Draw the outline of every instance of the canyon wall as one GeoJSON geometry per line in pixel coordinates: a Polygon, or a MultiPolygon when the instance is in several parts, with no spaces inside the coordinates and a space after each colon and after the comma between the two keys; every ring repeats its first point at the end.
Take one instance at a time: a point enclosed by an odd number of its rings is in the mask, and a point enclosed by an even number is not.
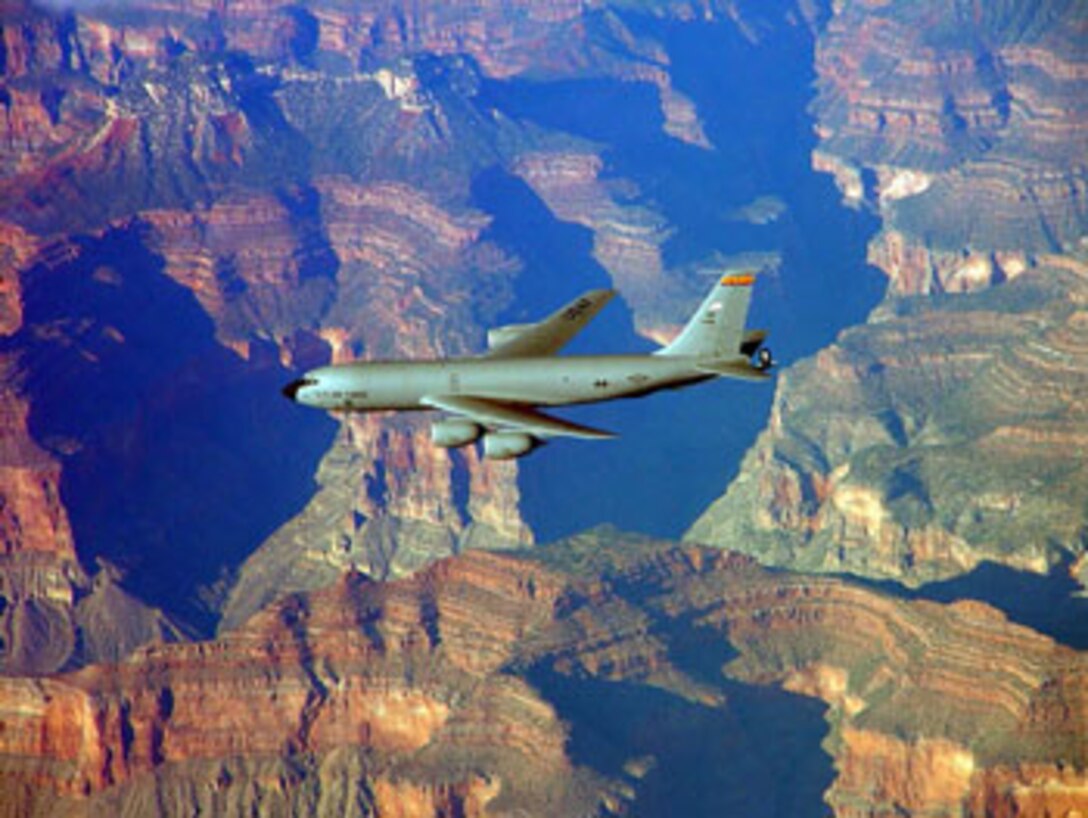
{"type": "Polygon", "coordinates": [[[450,810],[464,814],[621,814],[658,794],[691,741],[699,742],[723,783],[748,775],[734,801],[783,788],[771,769],[753,773],[744,762],[746,753],[826,755],[828,766],[790,781],[810,800],[795,806],[810,813],[825,799],[837,815],[1030,815],[1085,805],[1086,658],[978,603],[907,602],[842,580],[764,571],[746,557],[599,532],[519,557],[473,552],[438,563],[408,579],[376,584],[349,570],[324,590],[287,597],[215,641],[141,648],[121,664],[101,664],[45,680],[0,679],[5,809],[87,813],[110,807],[128,815],[152,804],[159,814],[202,808],[241,814],[256,804],[314,814],[438,815],[450,810]],[[594,753],[580,751],[585,724],[571,717],[587,684],[596,709],[608,711],[617,697],[633,706],[630,733],[617,728],[594,753]],[[759,690],[779,690],[786,708],[802,708],[783,725],[746,698],[759,690]],[[766,748],[766,729],[775,724],[801,746],[766,748]],[[671,739],[667,721],[645,722],[665,716],[694,719],[691,731],[671,739]],[[822,718],[805,716],[807,700],[819,700],[822,718]],[[816,728],[797,733],[797,721],[816,728]]]}
{"type": "Polygon", "coordinates": [[[930,4],[892,3],[838,3],[817,40],[818,93],[812,105],[819,141],[812,158],[815,169],[833,174],[847,202],[879,213],[882,229],[869,245],[869,260],[888,275],[889,299],[872,313],[867,325],[845,330],[833,345],[781,374],[770,423],[746,457],[738,478],[689,530],[686,538],[749,551],[767,562],[812,570],[849,572],[918,584],[971,571],[984,560],[1043,574],[1063,564],[1084,582],[1085,496],[1083,415],[1085,242],[1088,225],[1085,197],[1088,59],[1082,6],[930,4]]]}
{"type": "Polygon", "coordinates": [[[948,2],[930,4],[839,2],[817,42],[818,95],[813,105],[820,142],[813,158],[815,168],[834,174],[847,201],[874,205],[883,216],[884,228],[870,246],[870,260],[887,273],[893,293],[963,292],[1007,280],[1054,254],[1083,255],[1088,215],[1085,121],[1088,116],[1088,52],[1084,38],[1084,9],[1078,4],[988,4],[984,7],[948,2]]]}
{"type": "MultiPolygon", "coordinates": [[[[1032,572],[1084,573],[1086,320],[1084,19],[1080,6],[892,2],[619,4],[496,2],[481,4],[185,3],[55,13],[0,0],[0,748],[0,813],[126,814],[266,811],[372,815],[790,814],[1022,816],[1087,812],[1085,655],[972,600],[940,605],[805,571],[861,574],[921,585],[993,562],[1032,572]],[[832,173],[847,200],[883,220],[868,255],[889,277],[890,298],[830,347],[780,373],[771,420],[731,485],[687,536],[793,570],[769,572],[731,551],[665,545],[603,531],[513,557],[477,551],[531,544],[514,466],[432,448],[420,418],[306,416],[275,393],[302,370],[328,360],[476,352],[533,265],[495,235],[506,213],[480,203],[479,180],[494,169],[523,184],[540,211],[588,232],[592,260],[626,292],[638,332],[661,341],[703,286],[679,263],[663,190],[616,172],[608,146],[505,115],[486,100],[489,81],[605,79],[653,96],[657,128],[682,147],[713,158],[715,134],[662,42],[670,24],[721,26],[756,47],[771,35],[768,20],[816,37],[815,169],[832,173]]],[[[713,215],[714,223],[797,224],[775,191],[756,190],[750,204],[713,215]]]]}
{"type": "Polygon", "coordinates": [[[890,300],[875,311],[868,324],[845,331],[834,345],[780,375],[771,421],[747,455],[731,488],[689,529],[688,538],[702,542],[736,543],[765,561],[807,570],[842,571],[922,583],[971,571],[984,560],[1042,574],[1081,555],[1086,528],[1085,407],[1088,364],[1088,267],[1071,264],[1038,268],[997,289],[936,300],[890,300]]]}

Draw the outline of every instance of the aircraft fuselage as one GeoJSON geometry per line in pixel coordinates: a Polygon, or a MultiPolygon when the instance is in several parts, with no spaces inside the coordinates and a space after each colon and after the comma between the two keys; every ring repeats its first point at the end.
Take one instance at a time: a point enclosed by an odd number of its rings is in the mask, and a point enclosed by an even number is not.
{"type": "Polygon", "coordinates": [[[354,411],[426,409],[423,399],[429,396],[470,396],[517,404],[552,406],[587,403],[641,395],[668,388],[676,388],[715,377],[695,367],[695,359],[648,355],[599,355],[497,359],[471,358],[428,361],[381,361],[348,363],[317,368],[287,387],[288,395],[303,404],[325,409],[354,411]]]}

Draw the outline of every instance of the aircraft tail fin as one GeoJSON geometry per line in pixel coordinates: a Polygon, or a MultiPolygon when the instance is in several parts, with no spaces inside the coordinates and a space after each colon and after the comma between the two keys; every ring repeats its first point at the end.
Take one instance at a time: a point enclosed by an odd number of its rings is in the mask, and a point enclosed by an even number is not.
{"type": "Polygon", "coordinates": [[[678,336],[670,343],[655,353],[659,355],[692,357],[704,359],[725,359],[743,354],[745,342],[753,339],[746,337],[745,326],[755,275],[748,273],[725,275],[718,280],[709,294],[678,336]]]}

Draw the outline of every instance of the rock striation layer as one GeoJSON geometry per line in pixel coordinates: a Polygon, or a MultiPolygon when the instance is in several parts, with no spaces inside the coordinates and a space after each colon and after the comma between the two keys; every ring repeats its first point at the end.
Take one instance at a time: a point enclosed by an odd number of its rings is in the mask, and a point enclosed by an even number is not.
{"type": "MultiPolygon", "coordinates": [[[[655,743],[650,757],[638,732],[612,734],[607,752],[586,755],[578,749],[593,712],[577,710],[580,686],[592,684],[598,710],[620,695],[637,709],[693,715],[711,729],[738,731],[717,741],[742,741],[745,691],[769,687],[824,702],[824,728],[804,741],[824,743],[834,764],[828,790],[796,807],[810,812],[824,796],[837,815],[1032,813],[1083,804],[1086,797],[1086,657],[1016,624],[982,603],[907,602],[837,579],[765,572],[743,556],[598,532],[523,558],[475,552],[440,562],[408,579],[380,585],[350,571],[325,589],[284,599],[213,642],[145,647],[127,659],[44,680],[0,679],[4,802],[14,809],[175,813],[195,809],[245,811],[258,803],[325,814],[479,815],[516,811],[529,815],[623,813],[653,794],[692,738],[655,743]]],[[[723,781],[733,781],[745,754],[703,745],[723,781]]],[[[741,800],[783,783],[751,773],[741,800]]]]}
{"type": "Polygon", "coordinates": [[[1083,8],[1078,4],[988,4],[969,11],[963,3],[932,4],[847,2],[834,4],[833,15],[818,39],[816,63],[820,89],[814,105],[820,142],[814,156],[814,167],[834,173],[848,201],[872,203],[884,216],[884,230],[871,247],[871,260],[887,272],[893,293],[916,293],[972,290],[1011,278],[1042,255],[1084,252],[1082,241],[1088,227],[1088,145],[1086,141],[1088,51],[1085,47],[1083,8]]]}
{"type": "Polygon", "coordinates": [[[919,583],[967,572],[985,560],[1039,573],[1082,553],[1087,523],[1085,385],[1088,381],[1088,269],[1051,267],[1032,271],[995,291],[928,300],[915,297],[889,301],[875,312],[868,324],[844,332],[837,343],[781,375],[770,424],[744,459],[737,479],[691,528],[686,538],[746,550],[766,562],[805,570],[842,571],[919,583]]]}
{"type": "Polygon", "coordinates": [[[743,462],[737,481],[689,530],[685,537],[754,553],[766,562],[804,570],[843,571],[919,584],[969,572],[985,560],[1042,574],[1066,562],[1082,582],[1085,527],[1082,304],[1084,300],[1085,164],[1086,65],[1083,10],[1079,5],[979,6],[837,3],[817,40],[818,95],[812,106],[819,138],[812,164],[834,175],[847,201],[876,209],[884,226],[868,247],[869,260],[889,275],[889,299],[872,313],[868,325],[844,331],[836,344],[782,373],[770,424],[743,462]],[[993,286],[1006,292],[986,297],[977,294],[993,286]]]}

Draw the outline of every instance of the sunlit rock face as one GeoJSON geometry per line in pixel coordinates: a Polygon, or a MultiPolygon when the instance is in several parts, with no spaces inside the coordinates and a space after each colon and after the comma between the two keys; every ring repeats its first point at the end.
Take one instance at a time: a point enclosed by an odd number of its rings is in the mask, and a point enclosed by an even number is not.
{"type": "Polygon", "coordinates": [[[791,799],[765,814],[806,814],[830,804],[836,815],[974,814],[1029,815],[1032,809],[1076,805],[1084,795],[1085,658],[977,603],[908,602],[838,579],[765,572],[746,557],[703,548],[682,548],[602,531],[520,557],[473,552],[443,561],[410,578],[380,584],[348,571],[323,590],[284,598],[215,641],[142,648],[123,663],[95,665],[47,680],[0,679],[0,737],[5,803],[19,808],[93,814],[104,809],[247,811],[261,803],[325,814],[483,815],[509,809],[532,815],[648,812],[665,816],[672,807],[728,807],[780,798],[784,782],[791,799]],[[598,715],[625,704],[627,722],[609,727],[598,715]],[[710,777],[723,787],[697,787],[710,777]]]}
{"type": "Polygon", "coordinates": [[[1082,11],[1039,4],[1019,9],[1000,4],[968,14],[952,4],[838,3],[817,39],[818,96],[813,106],[820,140],[813,154],[814,168],[834,175],[846,199],[879,212],[884,226],[868,247],[869,260],[889,276],[889,299],[872,314],[867,325],[844,331],[835,344],[781,374],[770,424],[743,463],[737,481],[689,530],[687,538],[748,551],[771,563],[820,571],[846,571],[916,584],[969,572],[986,560],[1042,574],[1067,561],[1075,575],[1084,549],[1084,331],[1085,127],[1088,54],[1084,47],[1082,11]]]}
{"type": "MultiPolygon", "coordinates": [[[[713,130],[654,35],[673,23],[726,26],[757,45],[775,22],[816,38],[816,168],[834,174],[847,198],[880,214],[884,227],[868,254],[890,277],[894,297],[830,348],[782,373],[772,421],[727,494],[692,529],[691,537],[786,566],[926,582],[993,561],[1038,572],[1060,563],[1085,576],[1085,379],[1083,22],[1033,5],[1010,19],[1007,4],[831,3],[669,3],[654,7],[655,25],[632,25],[629,10],[573,3],[336,4],[175,2],[59,14],[0,0],[0,765],[0,806],[15,813],[435,815],[809,815],[1076,815],[1086,795],[1085,656],[978,603],[909,602],[841,579],[762,571],[749,556],[599,533],[525,557],[482,552],[532,543],[513,466],[431,447],[422,417],[326,419],[282,401],[277,389],[304,369],[331,360],[473,353],[513,297],[527,262],[493,236],[501,214],[476,200],[474,184],[490,168],[523,182],[545,214],[588,231],[592,258],[628,298],[638,332],[663,340],[701,286],[672,270],[673,229],[653,191],[613,172],[607,147],[512,119],[478,101],[487,80],[601,78],[649,91],[655,127],[687,150],[713,152],[713,130]]],[[[763,191],[719,220],[756,227],[793,216],[763,191]]]]}
{"type": "Polygon", "coordinates": [[[996,3],[970,10],[956,2],[931,4],[846,2],[834,4],[831,18],[818,38],[816,65],[820,80],[814,110],[821,142],[814,155],[814,166],[834,174],[847,200],[877,206],[885,219],[884,233],[872,244],[871,260],[888,274],[893,293],[959,292],[979,289],[1011,278],[1046,255],[1084,252],[1080,243],[1088,225],[1088,144],[1086,137],[1088,62],[1082,9],[1075,5],[996,3]]]}
{"type": "Polygon", "coordinates": [[[912,298],[888,301],[874,313],[869,324],[844,332],[836,344],[782,374],[770,425],[746,457],[737,480],[687,533],[695,541],[729,543],[769,562],[813,570],[842,571],[921,582],[966,572],[986,560],[1040,573],[1080,553],[1086,528],[1085,407],[1088,366],[1087,295],[1085,269],[1049,267],[1034,270],[996,290],[929,301],[912,298]]]}
{"type": "MultiPolygon", "coordinates": [[[[691,284],[666,276],[660,252],[670,228],[658,211],[635,203],[639,190],[601,178],[600,147],[509,118],[477,99],[487,80],[601,78],[648,89],[665,135],[698,150],[711,150],[696,103],[675,84],[668,50],[624,13],[571,3],[496,2],[470,8],[367,3],[351,8],[260,2],[215,9],[198,2],[54,10],[14,0],[3,5],[0,71],[0,328],[13,421],[3,531],[12,559],[53,560],[49,581],[30,584],[67,597],[116,582],[207,634],[227,612],[235,624],[281,593],[322,583],[351,565],[376,577],[398,576],[465,547],[508,547],[533,541],[521,515],[517,465],[484,463],[474,451],[447,453],[429,446],[425,419],[358,418],[336,424],[291,408],[275,394],[282,383],[327,360],[454,355],[479,351],[485,331],[510,304],[524,261],[489,237],[496,217],[472,200],[476,177],[492,167],[525,179],[558,219],[586,225],[597,235],[598,257],[616,284],[630,290],[638,327],[652,335],[664,290],[672,313],[691,296],[691,284]],[[580,169],[566,183],[553,172],[567,155],[580,169]]],[[[678,1],[656,11],[683,23],[736,26],[755,43],[763,13],[791,27],[815,24],[809,5],[718,9],[678,1]]],[[[79,653],[61,649],[47,662],[11,666],[55,669],[79,653]]]]}

